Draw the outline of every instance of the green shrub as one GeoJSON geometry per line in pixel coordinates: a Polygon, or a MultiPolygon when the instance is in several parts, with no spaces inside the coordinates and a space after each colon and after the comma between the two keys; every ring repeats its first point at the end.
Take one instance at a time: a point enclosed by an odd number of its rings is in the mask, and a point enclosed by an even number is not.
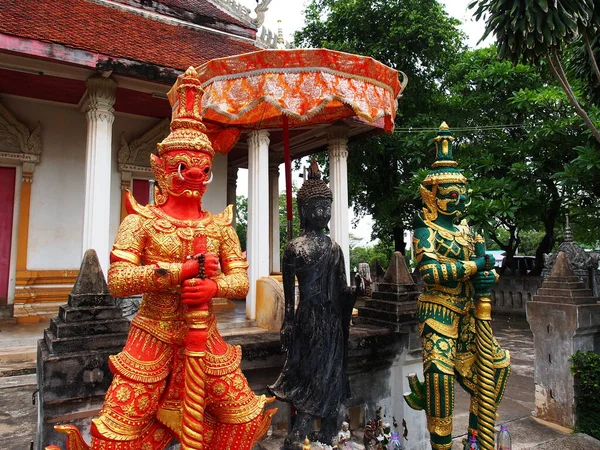
{"type": "Polygon", "coordinates": [[[571,360],[573,364],[571,371],[575,378],[575,396],[577,421],[576,425],[577,431],[583,432],[600,440],[600,406],[600,354],[593,352],[585,352],[578,351],[572,356],[571,360]]]}

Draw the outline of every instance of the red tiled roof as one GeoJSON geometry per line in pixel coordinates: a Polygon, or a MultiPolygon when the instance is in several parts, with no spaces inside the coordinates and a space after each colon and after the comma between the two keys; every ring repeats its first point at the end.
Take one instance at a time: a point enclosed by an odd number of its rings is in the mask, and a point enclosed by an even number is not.
{"type": "Polygon", "coordinates": [[[228,13],[223,11],[208,1],[206,0],[160,0],[158,2],[168,6],[180,8],[190,12],[217,19],[221,21],[238,25],[248,29],[247,24],[237,19],[228,13]]]}
{"type": "Polygon", "coordinates": [[[84,0],[2,0],[2,7],[0,11],[0,33],[48,42],[58,43],[70,47],[108,55],[115,58],[124,58],[152,64],[184,70],[191,65],[197,66],[211,59],[258,50],[252,43],[235,39],[222,34],[216,34],[201,30],[195,30],[150,19],[112,7],[84,0]]]}

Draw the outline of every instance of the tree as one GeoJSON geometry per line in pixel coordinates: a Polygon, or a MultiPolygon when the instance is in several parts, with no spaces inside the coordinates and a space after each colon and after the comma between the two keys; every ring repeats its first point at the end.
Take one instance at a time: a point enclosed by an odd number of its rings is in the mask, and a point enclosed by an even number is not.
{"type": "Polygon", "coordinates": [[[393,252],[392,246],[380,241],[372,245],[364,246],[354,246],[350,248],[350,265],[351,269],[358,268],[359,263],[368,263],[371,269],[374,269],[380,273],[385,271],[389,265],[390,259],[393,252]]]}
{"type": "Polygon", "coordinates": [[[247,231],[248,209],[248,201],[247,197],[243,196],[236,196],[235,217],[236,215],[236,231],[239,238],[242,251],[246,251],[247,231]]]}
{"type": "Polygon", "coordinates": [[[469,209],[470,223],[479,227],[504,251],[509,262],[522,241],[522,233],[543,230],[543,236],[536,248],[537,268],[541,270],[543,263],[543,254],[551,251],[555,241],[555,229],[560,218],[564,213],[568,195],[557,174],[577,155],[573,148],[586,139],[585,130],[572,112],[562,91],[548,84],[551,79],[544,63],[536,66],[497,60],[495,47],[466,52],[449,74],[449,108],[452,113],[454,126],[466,128],[460,133],[455,157],[466,170],[472,192],[473,203],[469,209]]]}
{"type": "MultiPolygon", "coordinates": [[[[395,0],[383,1],[361,0],[312,0],[305,11],[306,26],[295,35],[296,45],[304,47],[322,47],[370,56],[407,74],[410,83],[399,103],[397,124],[403,128],[429,126],[433,123],[441,123],[445,113],[441,107],[444,96],[444,78],[455,56],[463,48],[462,35],[458,28],[459,22],[448,16],[437,0],[395,0]]],[[[421,167],[424,148],[419,136],[397,133],[350,144],[348,162],[348,179],[349,197],[356,215],[371,214],[374,220],[373,238],[379,238],[387,242],[393,239],[396,250],[404,252],[403,230],[410,228],[418,197],[418,191],[405,197],[396,192],[397,187],[409,182],[413,173],[421,167]]]]}
{"type": "Polygon", "coordinates": [[[600,29],[600,6],[596,0],[526,0],[476,0],[470,4],[468,8],[475,8],[475,17],[478,21],[482,17],[486,17],[486,30],[482,39],[486,38],[490,33],[494,33],[499,47],[499,56],[510,60],[515,64],[520,61],[537,64],[542,60],[546,61],[549,68],[562,87],[572,105],[600,145],[600,132],[578,100],[574,89],[561,62],[561,57],[570,43],[582,42],[588,56],[591,70],[600,86],[600,72],[594,46],[597,42],[593,43],[591,39],[600,29]]]}

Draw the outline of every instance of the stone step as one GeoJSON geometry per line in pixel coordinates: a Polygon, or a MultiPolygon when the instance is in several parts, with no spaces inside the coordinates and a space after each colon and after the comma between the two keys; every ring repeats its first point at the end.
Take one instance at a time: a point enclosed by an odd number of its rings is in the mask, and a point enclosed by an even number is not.
{"type": "Polygon", "coordinates": [[[371,296],[372,299],[381,300],[400,302],[407,302],[416,301],[419,294],[418,292],[404,292],[398,293],[390,292],[374,291],[371,296]]]}
{"type": "Polygon", "coordinates": [[[361,317],[374,319],[388,323],[404,323],[410,321],[414,321],[416,316],[416,311],[417,310],[413,309],[409,312],[407,311],[401,314],[398,314],[394,312],[384,311],[367,307],[359,309],[359,320],[361,317]]]}
{"type": "Polygon", "coordinates": [[[565,284],[566,283],[574,283],[581,282],[580,278],[576,276],[548,276],[544,282],[549,282],[565,284]]]}
{"type": "Polygon", "coordinates": [[[416,312],[416,297],[411,301],[399,302],[374,299],[368,300],[365,303],[365,307],[371,309],[384,311],[396,313],[416,312]]]}
{"type": "Polygon", "coordinates": [[[592,296],[580,297],[561,296],[547,295],[535,295],[531,301],[538,302],[550,303],[569,304],[593,304],[597,303],[597,298],[592,296]]]}
{"type": "Polygon", "coordinates": [[[249,326],[251,327],[231,328],[220,331],[222,337],[228,337],[244,335],[245,336],[249,335],[264,334],[270,332],[266,329],[261,327],[255,326],[249,326]]]}
{"type": "Polygon", "coordinates": [[[113,306],[116,304],[114,298],[110,294],[106,294],[102,293],[96,294],[84,293],[86,294],[70,294],[68,297],[68,305],[76,307],[92,307],[113,306]]]}
{"type": "Polygon", "coordinates": [[[57,318],[50,320],[50,327],[53,333],[57,338],[82,337],[94,335],[95,336],[107,334],[122,333],[127,333],[129,329],[130,323],[127,319],[112,320],[93,320],[82,322],[74,322],[66,323],[57,318]]]}
{"type": "Polygon", "coordinates": [[[60,354],[75,352],[80,352],[88,350],[94,350],[115,349],[115,353],[121,350],[125,343],[127,336],[127,332],[121,333],[114,333],[91,336],[80,337],[82,336],[57,338],[51,329],[46,329],[44,333],[44,339],[48,348],[51,353],[60,354]]]}
{"type": "Polygon", "coordinates": [[[237,328],[249,328],[258,326],[256,320],[245,319],[247,320],[236,321],[230,322],[221,322],[217,321],[217,327],[220,331],[225,330],[237,328]]]}
{"type": "Polygon", "coordinates": [[[100,320],[119,319],[123,318],[122,309],[118,306],[81,307],[77,307],[66,305],[61,305],[59,309],[59,316],[63,322],[79,322],[91,320],[100,320]]]}
{"type": "Polygon", "coordinates": [[[580,281],[574,282],[568,282],[550,281],[547,279],[542,283],[542,288],[549,289],[586,289],[587,287],[584,283],[580,281]]]}
{"type": "Polygon", "coordinates": [[[0,351],[0,363],[17,363],[29,361],[35,361],[37,353],[37,345],[28,345],[24,346],[7,347],[3,346],[0,351]]]}
{"type": "Polygon", "coordinates": [[[571,297],[571,298],[592,297],[593,293],[591,289],[579,288],[581,289],[574,289],[562,287],[560,288],[548,288],[545,282],[539,290],[538,288],[537,295],[540,296],[571,297]]]}
{"type": "Polygon", "coordinates": [[[355,322],[357,326],[364,325],[369,325],[374,326],[380,328],[386,328],[394,332],[399,332],[403,328],[404,324],[388,322],[383,320],[379,320],[374,318],[368,317],[364,317],[359,316],[355,322]]]}

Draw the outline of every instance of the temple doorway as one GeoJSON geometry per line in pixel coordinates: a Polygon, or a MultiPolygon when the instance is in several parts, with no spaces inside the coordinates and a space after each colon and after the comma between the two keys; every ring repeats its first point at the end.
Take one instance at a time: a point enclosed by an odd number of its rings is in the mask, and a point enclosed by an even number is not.
{"type": "Polygon", "coordinates": [[[7,304],[8,296],[10,265],[13,219],[16,173],[16,168],[10,167],[0,167],[0,306],[7,304]]]}

